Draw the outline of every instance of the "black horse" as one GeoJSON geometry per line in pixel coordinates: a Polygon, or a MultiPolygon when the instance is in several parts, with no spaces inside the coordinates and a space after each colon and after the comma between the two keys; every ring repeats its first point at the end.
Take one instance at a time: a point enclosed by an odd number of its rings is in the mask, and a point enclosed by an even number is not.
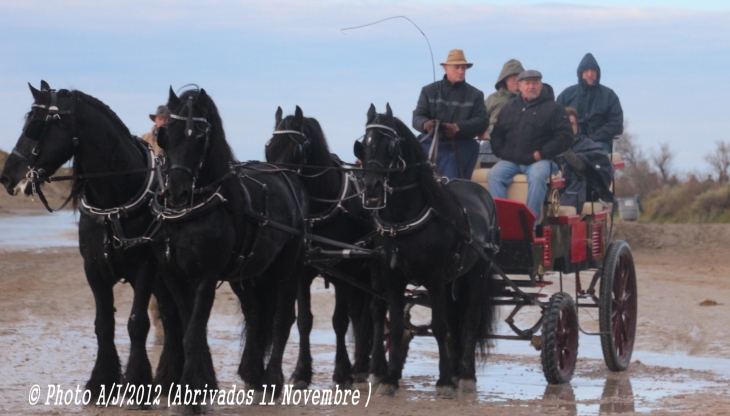
{"type": "MultiPolygon", "coordinates": [[[[295,115],[282,119],[282,110],[278,107],[274,134],[266,147],[266,161],[276,164],[299,164],[300,179],[310,197],[310,220],[313,234],[341,242],[353,244],[365,237],[373,230],[369,211],[364,211],[358,193],[356,180],[352,174],[341,171],[342,162],[330,153],[324,134],[317,120],[304,117],[301,109],[297,105],[295,115]]],[[[371,345],[372,321],[369,309],[372,295],[337,278],[327,275],[328,280],[335,285],[336,301],[332,322],[336,333],[337,344],[333,382],[347,387],[354,382],[366,383],[371,345]],[[345,337],[351,319],[355,337],[355,362],[353,367],[348,355],[345,337]]],[[[300,337],[299,359],[291,379],[296,387],[305,388],[311,383],[312,367],[309,338],[312,327],[312,317],[310,299],[310,287],[313,280],[319,273],[313,266],[302,269],[299,280],[297,321],[300,337]]],[[[370,288],[370,276],[366,264],[360,260],[344,260],[335,265],[339,271],[355,280],[359,287],[370,288]]],[[[332,247],[318,245],[328,250],[332,247]]]]}
{"type": "Polygon", "coordinates": [[[157,297],[165,332],[165,344],[154,382],[162,384],[162,391],[166,392],[170,384],[179,380],[182,363],[182,328],[174,302],[161,280],[156,278],[157,260],[148,241],[154,229],[153,218],[148,209],[148,203],[156,185],[151,168],[154,164],[151,149],[139,139],[131,136],[127,128],[112,110],[99,100],[80,91],[53,90],[42,80],[40,91],[30,86],[34,101],[19,140],[6,162],[0,180],[10,194],[17,194],[19,189],[28,193],[37,190],[42,197],[41,185],[23,182],[27,178],[47,178],[72,157],[74,179],[71,196],[81,212],[79,224],[79,245],[87,280],[95,298],[96,308],[95,328],[98,344],[96,363],[86,387],[96,398],[103,389],[108,398],[113,384],[121,381],[121,367],[114,341],[114,305],[113,286],[123,278],[133,286],[135,294],[128,325],[131,348],[124,379],[129,383],[145,386],[153,381],[151,367],[144,347],[150,324],[147,309],[152,291],[157,297]]]}
{"type": "Polygon", "coordinates": [[[388,294],[391,342],[390,361],[386,364],[382,339],[386,304],[375,297],[373,302],[374,346],[371,361],[371,375],[381,383],[379,394],[392,396],[397,388],[403,366],[404,292],[408,283],[424,286],[428,290],[432,311],[432,328],[439,347],[439,378],[437,382],[437,396],[453,397],[456,379],[462,392],[474,391],[476,387],[475,364],[477,349],[484,354],[486,341],[492,330],[494,314],[489,272],[490,259],[499,244],[494,202],[487,191],[475,183],[459,180],[443,185],[436,179],[419,142],[405,124],[393,117],[389,104],[385,114],[378,114],[371,104],[363,142],[355,142],[355,153],[364,165],[365,205],[375,209],[374,222],[379,235],[374,244],[385,248],[386,260],[379,263],[373,274],[373,287],[388,294]]]}
{"type": "MultiPolygon", "coordinates": [[[[291,327],[294,322],[298,270],[302,267],[305,244],[307,201],[305,193],[295,176],[287,173],[270,173],[260,170],[271,166],[258,163],[236,164],[228,143],[216,105],[204,90],[188,90],[179,97],[170,89],[168,105],[172,113],[166,128],[158,137],[158,143],[166,152],[168,169],[164,203],[157,204],[156,209],[163,221],[163,240],[157,247],[158,256],[169,273],[165,274],[167,283],[176,299],[186,329],[184,339],[185,361],[181,384],[193,389],[215,389],[217,384],[206,335],[206,327],[214,299],[217,281],[228,280],[240,300],[245,319],[245,345],[238,373],[248,386],[261,390],[264,385],[276,385],[277,395],[283,387],[282,358],[291,327]],[[267,353],[271,355],[266,368],[264,360],[267,353]]],[[[200,406],[187,410],[204,411],[200,406]]]]}

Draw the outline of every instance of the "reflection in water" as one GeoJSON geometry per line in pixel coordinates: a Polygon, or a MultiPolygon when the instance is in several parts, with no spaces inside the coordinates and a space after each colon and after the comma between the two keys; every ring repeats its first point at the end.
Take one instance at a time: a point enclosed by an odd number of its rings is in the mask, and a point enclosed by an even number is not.
{"type": "MultiPolygon", "coordinates": [[[[599,414],[608,414],[627,413],[635,411],[634,396],[630,380],[626,377],[612,378],[606,379],[601,399],[599,410],[599,414]]],[[[573,388],[569,383],[564,385],[547,385],[543,397],[543,409],[547,406],[551,409],[554,402],[554,410],[566,411],[571,414],[577,414],[578,410],[576,398],[573,388]]]]}
{"type": "Polygon", "coordinates": [[[608,378],[604,387],[600,409],[600,414],[635,412],[634,395],[629,377],[622,377],[620,378],[608,378]]]}

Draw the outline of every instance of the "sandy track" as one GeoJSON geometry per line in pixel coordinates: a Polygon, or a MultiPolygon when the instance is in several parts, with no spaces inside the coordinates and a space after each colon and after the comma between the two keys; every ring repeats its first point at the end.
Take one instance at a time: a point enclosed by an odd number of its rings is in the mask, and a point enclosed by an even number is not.
{"type": "MultiPolygon", "coordinates": [[[[698,243],[686,250],[678,250],[670,245],[661,248],[637,249],[634,241],[636,262],[638,266],[640,318],[636,350],[673,355],[656,355],[653,363],[634,362],[626,373],[609,373],[584,336],[580,345],[587,353],[579,358],[575,381],[568,387],[546,388],[539,365],[539,353],[508,342],[499,343],[496,353],[480,371],[479,395],[449,400],[435,400],[433,392],[436,374],[433,349],[428,340],[418,338],[405,369],[402,387],[394,398],[373,397],[368,407],[279,406],[241,407],[216,407],[216,414],[317,414],[321,413],[421,415],[483,413],[499,415],[628,413],[650,411],[657,413],[730,414],[730,340],[730,289],[728,259],[722,258],[725,245],[716,246],[714,254],[698,243]],[[692,364],[702,357],[712,366],[720,366],[717,372],[692,369],[692,364]],[[699,306],[705,299],[717,302],[715,306],[699,306]],[[682,364],[686,353],[689,365],[682,364]]],[[[92,368],[96,350],[93,322],[94,308],[91,292],[86,283],[78,250],[73,248],[0,250],[0,351],[2,373],[0,414],[130,414],[126,410],[76,406],[29,406],[27,393],[33,384],[41,385],[45,394],[47,384],[60,384],[67,389],[84,384],[92,368]]],[[[229,288],[225,285],[219,290],[209,328],[209,338],[221,388],[241,383],[235,372],[240,354],[240,327],[242,319],[236,301],[229,288]]],[[[329,336],[333,294],[318,281],[314,291],[315,336],[313,350],[316,365],[315,388],[328,388],[332,371],[333,349],[329,336]]],[[[117,306],[117,343],[123,362],[128,352],[126,319],[131,306],[131,287],[118,284],[115,291],[117,306]]],[[[297,333],[293,331],[285,361],[285,372],[289,373],[295,364],[297,333]]],[[[149,338],[148,349],[154,365],[160,351],[149,338]]],[[[141,414],[166,414],[165,408],[141,414]]],[[[590,327],[590,316],[580,316],[590,327]]]]}

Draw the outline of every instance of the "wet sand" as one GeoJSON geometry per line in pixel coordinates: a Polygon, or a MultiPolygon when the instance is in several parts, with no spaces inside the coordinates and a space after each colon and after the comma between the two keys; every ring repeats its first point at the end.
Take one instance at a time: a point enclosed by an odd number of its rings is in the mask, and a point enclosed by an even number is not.
{"type": "MultiPolygon", "coordinates": [[[[363,404],[368,392],[362,391],[362,402],[357,406],[216,406],[215,414],[322,414],[430,415],[483,413],[497,415],[640,413],[713,415],[730,414],[730,286],[727,259],[723,259],[726,245],[719,245],[714,263],[697,261],[701,254],[664,248],[634,249],[638,271],[639,293],[639,324],[634,356],[627,372],[609,373],[602,360],[598,338],[581,335],[578,363],[574,380],[567,386],[547,386],[542,375],[539,353],[525,342],[499,341],[487,363],[478,370],[478,393],[448,400],[434,398],[437,372],[435,340],[421,336],[413,340],[401,387],[394,398],[372,396],[367,408],[363,404]]],[[[141,413],[122,409],[75,405],[28,405],[28,394],[34,384],[41,386],[41,404],[45,401],[49,384],[58,384],[66,390],[85,385],[96,355],[93,298],[84,277],[80,255],[75,247],[32,248],[27,246],[5,246],[0,249],[0,322],[1,414],[86,414],[90,415],[147,414],[168,414],[165,407],[141,413]]],[[[236,371],[241,351],[240,335],[242,320],[236,298],[226,284],[218,292],[209,327],[209,338],[220,388],[243,387],[236,371]]],[[[314,315],[313,352],[316,372],[312,389],[330,388],[334,354],[334,337],[330,324],[334,293],[319,280],[313,286],[314,315]]],[[[128,285],[116,285],[116,342],[123,362],[130,346],[125,328],[133,293],[128,285]]],[[[285,375],[292,371],[296,359],[298,335],[294,327],[285,358],[285,375]]],[[[581,312],[580,319],[586,330],[596,330],[595,311],[581,312]]],[[[154,366],[160,351],[150,334],[147,347],[154,366]]],[[[538,315],[528,311],[517,322],[527,325],[538,315]]],[[[566,276],[565,290],[571,291],[571,276],[566,276]]]]}

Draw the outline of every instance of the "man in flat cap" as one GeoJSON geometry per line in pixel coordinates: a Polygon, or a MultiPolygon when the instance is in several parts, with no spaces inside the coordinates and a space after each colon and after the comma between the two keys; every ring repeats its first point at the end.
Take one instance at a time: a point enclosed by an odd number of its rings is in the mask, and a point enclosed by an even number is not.
{"type": "Polygon", "coordinates": [[[149,115],[150,119],[155,123],[151,128],[150,132],[144,134],[141,138],[145,141],[150,144],[156,154],[162,153],[162,150],[159,146],[157,142],[157,132],[158,128],[166,123],[168,118],[170,114],[170,111],[167,106],[163,105],[159,105],[156,112],[157,113],[149,115]]]}
{"type": "Polygon", "coordinates": [[[420,137],[427,153],[431,147],[435,128],[439,124],[438,169],[441,175],[450,178],[461,178],[470,179],[478,158],[479,146],[475,138],[485,131],[488,125],[488,117],[484,103],[484,93],[464,81],[466,70],[472,67],[473,63],[468,63],[462,50],[454,49],[449,52],[446,62],[441,63],[445,72],[444,79],[423,87],[418,102],[417,107],[414,111],[412,124],[415,129],[424,134],[420,137]]]}
{"type": "Polygon", "coordinates": [[[506,190],[517,174],[526,174],[528,183],[527,207],[538,217],[547,191],[547,180],[551,174],[552,166],[551,160],[570,148],[575,137],[565,107],[555,102],[554,92],[550,85],[542,83],[542,75],[537,70],[529,70],[521,73],[518,77],[520,94],[509,101],[502,108],[498,119],[491,134],[491,143],[494,154],[502,159],[490,170],[488,177],[489,190],[493,197],[506,198],[507,194],[506,190]]]}

